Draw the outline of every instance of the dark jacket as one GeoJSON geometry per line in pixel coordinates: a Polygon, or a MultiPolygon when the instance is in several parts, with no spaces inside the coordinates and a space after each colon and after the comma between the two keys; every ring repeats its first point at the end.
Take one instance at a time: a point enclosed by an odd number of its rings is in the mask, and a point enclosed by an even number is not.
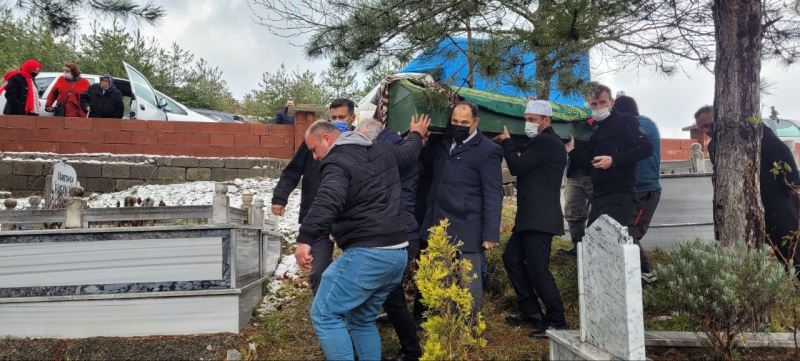
{"type": "Polygon", "coordinates": [[[592,167],[591,173],[594,195],[602,195],[614,193],[633,193],[636,180],[637,162],[652,155],[653,148],[646,136],[640,132],[638,121],[631,115],[612,111],[610,116],[603,121],[595,122],[595,129],[590,139],[590,161],[596,157],[604,155],[613,157],[613,165],[608,169],[603,170],[592,167]]]}
{"type": "Polygon", "coordinates": [[[288,115],[288,108],[285,108],[277,113],[276,114],[276,124],[286,124],[291,125],[295,124],[295,118],[291,116],[288,115]]]}
{"type": "Polygon", "coordinates": [[[517,177],[517,210],[514,231],[536,231],[551,234],[564,235],[564,223],[560,200],[560,194],[563,171],[566,164],[567,154],[561,140],[550,126],[542,132],[527,143],[521,153],[517,153],[512,140],[508,139],[502,143],[505,155],[506,163],[511,174],[517,177]]]}
{"type": "Polygon", "coordinates": [[[300,228],[298,242],[309,244],[324,238],[328,234],[333,235],[339,247],[345,250],[350,247],[389,247],[407,242],[403,225],[397,220],[403,213],[399,169],[407,166],[418,159],[422,144],[420,135],[416,133],[409,135],[404,143],[398,146],[394,146],[382,143],[372,143],[357,132],[344,132],[337,140],[334,146],[320,164],[320,186],[314,201],[300,228]]]}
{"type": "Polygon", "coordinates": [[[104,91],[99,84],[93,84],[88,89],[80,98],[81,102],[81,106],[85,109],[90,108],[89,116],[93,118],[116,118],[121,119],[124,114],[124,107],[122,94],[115,86],[104,91]]]}
{"type": "Polygon", "coordinates": [[[636,193],[661,191],[662,189],[660,182],[660,167],[661,163],[660,150],[660,134],[657,126],[651,119],[645,116],[636,117],[639,124],[640,132],[645,135],[650,142],[653,148],[651,156],[638,162],[637,167],[637,177],[635,187],[636,193]]]}
{"type": "Polygon", "coordinates": [[[576,140],[575,141],[573,150],[568,153],[569,160],[566,174],[569,179],[579,175],[589,176],[592,170],[589,142],[585,141],[576,140]]]}
{"type": "Polygon", "coordinates": [[[446,139],[436,144],[432,144],[432,183],[427,199],[426,217],[422,229],[423,239],[427,239],[427,230],[447,217],[450,223],[448,231],[454,242],[462,241],[461,251],[469,253],[481,252],[483,241],[499,242],[499,232],[503,196],[501,168],[502,148],[479,132],[475,137],[450,154],[451,139],[446,139]]]}
{"type": "Polygon", "coordinates": [[[301,201],[299,215],[299,221],[302,222],[313,202],[320,184],[319,165],[320,162],[314,159],[312,154],[304,141],[298,149],[290,162],[282,172],[280,179],[273,192],[272,204],[281,205],[286,205],[291,192],[295,189],[302,178],[301,201]]]}
{"type": "MultiPolygon", "coordinates": [[[[405,231],[409,241],[419,241],[419,225],[415,216],[415,211],[417,190],[417,186],[419,178],[419,160],[411,163],[406,167],[399,168],[401,180],[401,196],[403,203],[403,222],[405,226],[405,231]]],[[[384,143],[394,145],[398,145],[403,142],[403,138],[390,128],[386,127],[377,135],[376,142],[384,143]]]]}
{"type": "MultiPolygon", "coordinates": [[[[760,180],[760,190],[764,212],[766,230],[772,241],[780,243],[785,236],[798,229],[798,220],[800,216],[800,201],[798,197],[786,183],[787,181],[796,186],[800,186],[800,177],[794,157],[790,149],[777,136],[770,128],[764,126],[762,138],[760,180]],[[791,171],[783,173],[784,175],[773,175],[772,170],[777,162],[782,162],[791,167],[791,171]]],[[[708,148],[712,160],[714,159],[715,143],[709,142],[708,148]]]]}
{"type": "Polygon", "coordinates": [[[29,92],[27,79],[21,75],[17,74],[8,79],[7,84],[4,91],[4,95],[6,99],[6,103],[3,110],[3,115],[26,115],[25,108],[26,103],[29,92]]]}

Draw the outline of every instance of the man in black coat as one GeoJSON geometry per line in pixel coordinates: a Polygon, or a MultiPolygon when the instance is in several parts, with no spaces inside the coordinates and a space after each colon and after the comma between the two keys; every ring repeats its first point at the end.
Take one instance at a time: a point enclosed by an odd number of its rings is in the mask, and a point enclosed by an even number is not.
{"type": "Polygon", "coordinates": [[[91,85],[85,93],[80,95],[81,105],[88,114],[89,117],[96,118],[114,118],[121,119],[124,114],[124,106],[122,94],[114,85],[112,76],[108,74],[101,77],[99,83],[91,85]]]}
{"type": "Polygon", "coordinates": [[[406,248],[408,243],[403,224],[397,221],[404,214],[399,169],[417,161],[422,147],[421,135],[427,132],[428,123],[424,120],[419,122],[413,121],[405,144],[398,146],[372,142],[357,131],[341,133],[331,122],[317,121],[308,129],[305,140],[315,159],[320,160],[320,185],[315,199],[300,229],[295,255],[300,267],[307,269],[311,266],[310,244],[330,233],[343,252],[323,274],[319,288],[311,308],[311,319],[326,358],[332,360],[352,360],[354,347],[359,358],[365,360],[381,359],[380,340],[375,322],[378,311],[388,294],[400,284],[407,261],[406,248]]]}
{"type": "Polygon", "coordinates": [[[640,132],[638,120],[631,115],[611,110],[614,104],[610,89],[606,86],[597,84],[589,99],[595,128],[589,142],[592,169],[591,174],[594,193],[588,223],[593,223],[601,214],[606,214],[623,226],[628,226],[633,219],[635,204],[635,189],[637,164],[640,160],[648,158],[652,154],[653,146],[645,135],[640,132]]]}
{"type": "Polygon", "coordinates": [[[502,142],[506,163],[511,174],[517,177],[517,211],[513,233],[503,254],[503,261],[517,297],[519,312],[508,315],[507,322],[514,324],[531,323],[538,326],[531,336],[544,337],[548,328],[563,329],[567,328],[562,301],[549,267],[552,237],[564,234],[564,222],[560,201],[560,193],[563,171],[566,165],[567,154],[562,142],[551,126],[552,107],[547,100],[529,101],[525,114],[525,132],[530,139],[519,154],[506,128],[496,139],[502,142]],[[544,318],[539,299],[543,303],[547,312],[544,318]]]}
{"type": "Polygon", "coordinates": [[[294,102],[292,99],[288,99],[284,108],[280,111],[276,113],[276,119],[275,124],[282,124],[291,125],[295,124],[295,118],[288,114],[288,109],[290,106],[294,106],[294,102]]]}
{"type": "MultiPolygon", "coordinates": [[[[761,149],[760,190],[763,206],[766,231],[770,241],[779,251],[782,261],[794,260],[796,276],[800,277],[800,250],[794,251],[794,245],[798,241],[796,233],[800,227],[800,201],[795,187],[800,186],[800,177],[794,157],[790,149],[769,127],[763,126],[762,142],[761,149]],[[773,168],[779,173],[774,175],[773,168]],[[789,167],[788,172],[785,166],[789,167]]],[[[711,139],[713,126],[713,107],[705,106],[695,113],[696,125],[711,139]]],[[[708,148],[711,160],[714,161],[715,144],[709,141],[708,148]]]]}
{"type": "Polygon", "coordinates": [[[460,249],[462,257],[472,263],[471,275],[475,277],[470,285],[470,292],[473,297],[473,315],[479,311],[482,303],[483,285],[480,273],[485,261],[484,251],[494,249],[499,242],[502,201],[503,197],[501,167],[502,149],[478,130],[479,119],[477,106],[467,102],[460,102],[453,108],[450,123],[443,141],[430,145],[433,159],[431,171],[432,181],[427,200],[426,216],[422,228],[423,239],[427,239],[428,229],[444,219],[448,219],[450,223],[448,233],[454,242],[463,242],[460,249]]]}
{"type": "MultiPolygon", "coordinates": [[[[301,194],[301,201],[298,221],[302,224],[305,217],[315,198],[320,183],[319,176],[319,161],[315,160],[312,153],[303,141],[290,162],[283,171],[273,193],[272,204],[272,214],[283,216],[288,199],[291,193],[302,179],[301,194]]],[[[334,244],[328,240],[328,235],[313,243],[311,252],[314,260],[309,276],[313,292],[317,291],[322,274],[332,261],[334,244]]],[[[355,119],[354,102],[344,99],[338,99],[331,103],[329,110],[332,115],[351,123],[355,119]]]]}

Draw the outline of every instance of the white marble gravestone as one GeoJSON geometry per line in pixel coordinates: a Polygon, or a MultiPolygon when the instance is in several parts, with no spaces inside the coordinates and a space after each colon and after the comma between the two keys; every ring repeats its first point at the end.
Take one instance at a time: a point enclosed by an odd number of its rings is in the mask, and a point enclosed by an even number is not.
{"type": "Polygon", "coordinates": [[[79,185],[76,171],[70,165],[63,163],[55,163],[53,167],[52,175],[47,177],[45,193],[45,208],[50,209],[65,208],[66,202],[69,197],[69,189],[79,185]]]}
{"type": "Polygon", "coordinates": [[[586,342],[616,357],[626,360],[646,360],[645,352],[641,273],[639,250],[625,228],[608,216],[603,215],[588,227],[586,234],[579,247],[579,282],[581,329],[581,341],[586,342]]]}

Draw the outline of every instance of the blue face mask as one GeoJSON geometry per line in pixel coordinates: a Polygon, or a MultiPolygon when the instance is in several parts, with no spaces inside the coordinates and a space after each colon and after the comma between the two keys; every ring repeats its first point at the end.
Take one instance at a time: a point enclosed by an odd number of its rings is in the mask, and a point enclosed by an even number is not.
{"type": "Polygon", "coordinates": [[[349,125],[347,122],[336,120],[332,121],[332,122],[341,132],[345,132],[349,130],[349,125]]]}

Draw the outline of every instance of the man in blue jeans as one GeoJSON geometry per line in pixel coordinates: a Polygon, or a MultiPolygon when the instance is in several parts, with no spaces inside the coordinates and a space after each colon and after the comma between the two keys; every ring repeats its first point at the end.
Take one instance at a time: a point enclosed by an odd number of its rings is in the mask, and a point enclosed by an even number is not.
{"type": "Polygon", "coordinates": [[[358,132],[341,132],[331,123],[319,120],[310,126],[304,139],[314,158],[320,160],[320,185],[315,199],[301,226],[295,255],[300,266],[305,269],[311,268],[310,243],[330,233],[344,253],[324,272],[311,308],[311,319],[326,358],[330,360],[354,360],[353,347],[360,360],[381,360],[381,345],[375,319],[381,306],[391,291],[399,285],[406,267],[408,242],[402,225],[397,220],[402,214],[401,183],[399,169],[417,161],[422,147],[421,135],[427,132],[429,119],[423,116],[419,121],[412,119],[409,136],[398,146],[372,142],[358,132]]]}

